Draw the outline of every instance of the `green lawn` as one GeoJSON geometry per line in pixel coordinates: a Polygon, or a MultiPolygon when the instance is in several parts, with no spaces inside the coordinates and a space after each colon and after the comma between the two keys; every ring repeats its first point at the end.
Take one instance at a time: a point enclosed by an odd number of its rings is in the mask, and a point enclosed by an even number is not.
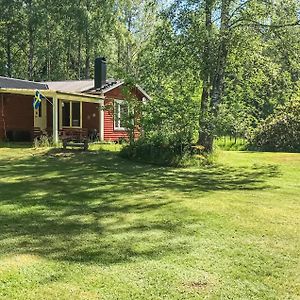
{"type": "Polygon", "coordinates": [[[118,158],[114,151],[66,152],[68,153],[38,151],[23,147],[4,148],[0,148],[0,299],[222,299],[300,299],[300,154],[232,152],[220,152],[218,167],[178,169],[137,164],[118,158]]]}

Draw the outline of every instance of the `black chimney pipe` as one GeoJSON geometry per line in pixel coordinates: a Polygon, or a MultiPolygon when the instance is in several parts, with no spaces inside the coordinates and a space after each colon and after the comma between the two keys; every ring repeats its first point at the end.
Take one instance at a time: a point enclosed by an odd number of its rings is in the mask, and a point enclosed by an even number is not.
{"type": "Polygon", "coordinates": [[[99,57],[95,59],[95,63],[94,80],[94,85],[95,89],[98,89],[105,85],[106,81],[106,69],[107,71],[106,64],[106,58],[104,57],[99,57]]]}

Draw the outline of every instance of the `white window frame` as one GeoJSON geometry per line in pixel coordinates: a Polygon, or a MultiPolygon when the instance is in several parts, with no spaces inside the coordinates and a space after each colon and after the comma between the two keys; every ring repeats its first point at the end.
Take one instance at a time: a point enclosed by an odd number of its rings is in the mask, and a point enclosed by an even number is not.
{"type": "Polygon", "coordinates": [[[82,102],[80,101],[66,100],[62,100],[61,105],[61,114],[62,124],[62,128],[82,128],[82,102]],[[79,101],[80,107],[80,125],[78,126],[72,126],[73,121],[72,114],[72,110],[73,102],[74,102],[78,103],[79,101]],[[63,123],[63,107],[64,103],[70,103],[70,113],[69,111],[70,117],[70,126],[64,126],[63,123]]]}
{"type": "Polygon", "coordinates": [[[125,100],[115,99],[114,102],[114,113],[113,120],[114,130],[119,131],[125,131],[128,129],[120,126],[121,122],[121,111],[120,107],[124,102],[126,102],[125,100]],[[116,109],[116,105],[118,105],[119,107],[118,111],[118,115],[116,116],[116,112],[115,114],[116,109]],[[117,118],[118,122],[116,127],[116,119],[114,118],[117,118]]]}

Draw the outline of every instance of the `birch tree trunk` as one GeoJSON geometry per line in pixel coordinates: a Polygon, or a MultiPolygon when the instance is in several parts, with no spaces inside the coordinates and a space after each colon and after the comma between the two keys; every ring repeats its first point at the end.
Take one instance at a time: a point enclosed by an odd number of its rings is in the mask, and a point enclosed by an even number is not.
{"type": "Polygon", "coordinates": [[[201,105],[199,123],[199,138],[198,143],[203,146],[204,146],[206,151],[212,151],[212,143],[211,136],[209,133],[209,116],[210,102],[211,80],[211,71],[212,63],[211,56],[212,48],[211,50],[212,30],[212,16],[213,0],[206,0],[205,7],[205,31],[206,31],[204,43],[203,60],[203,84],[201,101],[201,105]]]}
{"type": "Polygon", "coordinates": [[[32,13],[33,8],[32,5],[32,1],[30,0],[28,0],[28,12],[27,10],[28,16],[28,48],[29,46],[28,53],[28,78],[29,80],[33,80],[33,69],[34,49],[34,29],[32,13]]]}
{"type": "Polygon", "coordinates": [[[221,100],[223,90],[225,70],[227,62],[228,51],[229,35],[229,24],[230,14],[229,16],[230,8],[230,4],[231,0],[222,0],[221,9],[221,19],[220,34],[218,52],[217,62],[213,80],[213,87],[211,100],[212,110],[215,116],[216,116],[218,109],[219,104],[221,100]]]}
{"type": "Polygon", "coordinates": [[[218,42],[218,49],[216,57],[211,47],[211,43],[213,42],[212,29],[212,15],[213,5],[212,0],[206,0],[206,5],[205,9],[206,13],[206,37],[203,58],[204,69],[203,84],[200,119],[199,144],[203,145],[206,151],[211,152],[213,148],[213,144],[215,133],[215,129],[216,119],[218,115],[218,108],[221,101],[223,90],[225,71],[227,62],[229,39],[229,35],[230,5],[232,0],[221,0],[221,19],[218,42]],[[212,74],[208,71],[214,68],[212,74]],[[213,68],[213,62],[215,61],[216,66],[213,68]]]}
{"type": "Polygon", "coordinates": [[[6,41],[6,48],[7,66],[7,73],[8,77],[12,77],[12,61],[11,44],[11,38],[10,33],[9,26],[7,26],[6,41]]]}
{"type": "Polygon", "coordinates": [[[79,35],[78,41],[77,56],[78,69],[77,70],[77,76],[78,78],[76,79],[80,80],[81,78],[81,35],[79,35]]]}
{"type": "Polygon", "coordinates": [[[85,62],[85,78],[88,79],[90,78],[90,41],[89,30],[90,29],[86,28],[86,35],[85,37],[86,41],[85,62]]]}
{"type": "Polygon", "coordinates": [[[86,1],[86,16],[85,35],[85,78],[88,79],[90,78],[90,52],[91,48],[90,35],[90,0],[86,1]]]}

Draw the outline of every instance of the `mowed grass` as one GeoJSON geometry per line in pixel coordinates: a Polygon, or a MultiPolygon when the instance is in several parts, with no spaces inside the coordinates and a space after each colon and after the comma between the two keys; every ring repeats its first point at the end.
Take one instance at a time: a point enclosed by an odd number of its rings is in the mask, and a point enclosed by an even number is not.
{"type": "Polygon", "coordinates": [[[220,152],[217,166],[178,169],[139,164],[120,159],[114,151],[67,152],[39,150],[21,147],[6,148],[2,147],[0,151],[0,299],[300,299],[300,154],[232,152],[220,152]]]}

